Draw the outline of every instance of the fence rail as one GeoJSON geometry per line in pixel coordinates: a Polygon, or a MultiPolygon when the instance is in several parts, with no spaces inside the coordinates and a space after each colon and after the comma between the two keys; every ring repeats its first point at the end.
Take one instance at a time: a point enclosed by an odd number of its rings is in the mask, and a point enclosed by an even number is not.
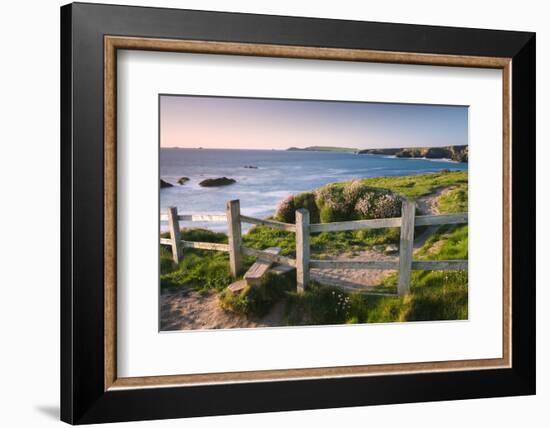
{"type": "Polygon", "coordinates": [[[170,238],[160,238],[160,245],[171,245],[174,262],[178,263],[183,257],[183,248],[190,248],[228,252],[230,256],[230,269],[232,276],[236,278],[241,268],[242,255],[248,255],[282,265],[296,268],[298,293],[308,287],[310,269],[366,269],[399,270],[397,294],[401,296],[410,292],[411,270],[468,270],[468,260],[413,260],[414,228],[418,226],[433,226],[468,223],[468,213],[415,216],[416,202],[406,199],[402,205],[402,213],[401,217],[316,224],[310,224],[308,211],[304,209],[297,210],[295,224],[281,222],[273,220],[261,219],[240,214],[240,202],[235,200],[227,202],[225,214],[202,213],[185,215],[178,214],[175,207],[169,208],[166,214],[161,214],[161,220],[169,222],[170,238]],[[399,254],[399,260],[393,261],[323,260],[310,259],[310,233],[401,227],[399,254]],[[242,246],[241,223],[260,225],[295,233],[296,237],[296,259],[242,246]],[[181,239],[179,221],[228,222],[228,244],[188,241],[181,239]]]}
{"type": "MultiPolygon", "coordinates": [[[[208,214],[206,213],[202,214],[200,213],[198,214],[178,215],[178,220],[183,221],[192,221],[215,222],[223,222],[227,221],[227,215],[222,213],[218,214],[208,214]]],[[[167,214],[161,214],[160,217],[161,221],[168,221],[169,219],[167,214]]]]}
{"type": "Polygon", "coordinates": [[[296,232],[296,225],[272,220],[262,219],[242,215],[240,216],[241,222],[251,224],[262,225],[281,230],[292,232],[296,232]]]}

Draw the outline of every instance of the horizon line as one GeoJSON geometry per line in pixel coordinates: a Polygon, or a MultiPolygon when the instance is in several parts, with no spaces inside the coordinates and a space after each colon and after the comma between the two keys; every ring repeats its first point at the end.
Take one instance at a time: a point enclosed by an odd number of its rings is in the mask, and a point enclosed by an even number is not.
{"type": "Polygon", "coordinates": [[[201,150],[249,150],[272,151],[287,151],[291,149],[296,149],[303,150],[314,147],[325,148],[332,148],[337,149],[334,151],[354,150],[358,151],[367,150],[389,150],[396,149],[419,148],[441,148],[459,146],[469,146],[469,144],[451,144],[453,145],[429,146],[412,146],[390,147],[383,147],[361,148],[332,146],[307,146],[303,147],[297,146],[290,146],[286,148],[240,148],[232,147],[234,148],[212,147],[194,147],[172,146],[158,146],[162,149],[178,149],[201,150]]]}

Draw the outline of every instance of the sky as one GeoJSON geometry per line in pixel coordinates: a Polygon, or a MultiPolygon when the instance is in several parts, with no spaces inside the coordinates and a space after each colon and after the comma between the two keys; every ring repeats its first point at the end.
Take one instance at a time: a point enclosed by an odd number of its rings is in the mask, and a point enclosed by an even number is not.
{"type": "Polygon", "coordinates": [[[160,95],[160,147],[247,149],[286,149],[290,147],[332,146],[362,149],[376,148],[431,147],[468,144],[468,108],[463,106],[447,106],[357,102],[268,99],[160,95]]]}

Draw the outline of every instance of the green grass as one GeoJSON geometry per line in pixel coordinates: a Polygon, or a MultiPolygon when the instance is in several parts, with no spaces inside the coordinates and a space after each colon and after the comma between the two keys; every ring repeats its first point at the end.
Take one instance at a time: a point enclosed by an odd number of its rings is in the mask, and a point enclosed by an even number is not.
{"type": "Polygon", "coordinates": [[[256,249],[263,250],[270,247],[277,247],[281,248],[281,255],[290,256],[295,254],[295,233],[270,228],[266,226],[254,226],[242,238],[244,246],[256,249]]]}
{"type": "Polygon", "coordinates": [[[468,225],[454,226],[449,225],[441,228],[427,240],[421,249],[415,254],[415,258],[419,259],[434,260],[443,260],[464,259],[468,259],[468,225]],[[434,244],[438,246],[437,251],[432,252],[434,244]]]}
{"type": "MultiPolygon", "coordinates": [[[[395,243],[399,242],[400,228],[388,228],[386,229],[377,229],[335,232],[324,232],[312,234],[310,238],[310,246],[312,256],[322,258],[330,255],[334,255],[344,253],[355,253],[359,251],[364,250],[374,245],[379,245],[395,243]]],[[[295,257],[295,233],[272,229],[266,226],[255,226],[249,230],[247,234],[243,236],[243,245],[255,249],[265,249],[269,247],[277,247],[281,248],[281,255],[295,257]]]]}
{"type": "MultiPolygon", "coordinates": [[[[372,308],[366,322],[414,321],[423,320],[442,320],[467,319],[468,293],[468,282],[467,271],[413,271],[411,281],[411,295],[389,301],[386,297],[372,299],[375,304],[372,308]]],[[[452,226],[440,229],[438,233],[432,235],[415,255],[415,259],[438,260],[468,259],[468,225],[458,227],[452,226]]],[[[384,283],[385,287],[395,287],[397,282],[397,274],[387,276],[384,283]]]]}
{"type": "MultiPolygon", "coordinates": [[[[177,265],[173,262],[170,247],[161,246],[160,255],[160,280],[162,288],[182,287],[202,292],[213,290],[220,291],[224,289],[233,282],[229,269],[229,255],[225,253],[214,251],[191,249],[185,249],[183,260],[177,265]]],[[[202,229],[181,229],[182,240],[221,243],[227,243],[227,238],[225,234],[202,229]]],[[[247,269],[253,262],[251,258],[246,257],[243,263],[243,269],[247,269]]],[[[167,233],[162,235],[167,238],[167,233]]]]}
{"type": "Polygon", "coordinates": [[[438,200],[438,207],[441,213],[445,213],[468,212],[468,184],[461,184],[456,188],[451,190],[440,196],[438,200]]]}
{"type": "Polygon", "coordinates": [[[441,172],[410,176],[384,177],[369,178],[362,180],[366,185],[390,190],[410,198],[415,198],[429,194],[440,188],[458,184],[468,184],[468,175],[467,171],[443,171],[441,172]]]}

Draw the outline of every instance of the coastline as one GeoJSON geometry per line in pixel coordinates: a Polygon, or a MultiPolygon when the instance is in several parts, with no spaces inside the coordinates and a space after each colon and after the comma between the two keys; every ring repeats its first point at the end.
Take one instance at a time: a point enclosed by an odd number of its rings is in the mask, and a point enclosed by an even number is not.
{"type": "MultiPolygon", "coordinates": [[[[468,164],[445,159],[417,158],[402,158],[391,155],[380,155],[360,156],[345,152],[285,151],[203,149],[163,149],[160,154],[160,178],[174,185],[160,190],[160,210],[164,211],[170,206],[176,206],[181,213],[190,214],[205,212],[225,212],[225,201],[236,199],[241,200],[241,210],[246,215],[264,218],[273,214],[280,201],[292,194],[314,190],[328,183],[343,182],[355,179],[400,176],[420,175],[449,169],[454,170],[467,170],[468,164]],[[203,188],[198,184],[206,178],[226,177],[235,179],[236,183],[226,186],[203,188]],[[183,176],[190,178],[182,185],[177,182],[183,176]],[[250,164],[258,168],[249,168],[250,164]]],[[[224,224],[203,224],[220,231],[224,231],[224,224]]]]}

